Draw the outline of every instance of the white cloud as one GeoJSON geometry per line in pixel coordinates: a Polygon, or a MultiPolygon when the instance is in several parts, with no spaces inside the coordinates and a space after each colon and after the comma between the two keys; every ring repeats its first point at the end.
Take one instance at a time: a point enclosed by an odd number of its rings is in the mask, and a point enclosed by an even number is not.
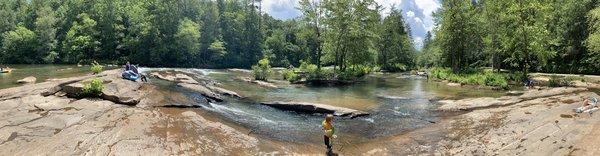
{"type": "Polygon", "coordinates": [[[263,0],[262,2],[263,12],[265,12],[278,19],[289,19],[297,17],[301,14],[300,13],[296,8],[299,4],[299,0],[263,0]]]}
{"type": "Polygon", "coordinates": [[[410,18],[414,17],[415,15],[416,14],[412,11],[408,11],[406,14],[407,17],[410,18]]]}

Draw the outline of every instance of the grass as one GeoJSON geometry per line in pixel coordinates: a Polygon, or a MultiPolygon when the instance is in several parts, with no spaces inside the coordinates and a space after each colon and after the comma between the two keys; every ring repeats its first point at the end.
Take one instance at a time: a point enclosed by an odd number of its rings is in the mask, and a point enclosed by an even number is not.
{"type": "Polygon", "coordinates": [[[471,71],[463,73],[456,74],[452,72],[452,70],[445,68],[433,68],[430,73],[431,77],[437,79],[443,80],[447,80],[451,82],[456,83],[471,85],[477,85],[486,86],[499,87],[507,90],[509,86],[508,83],[510,79],[518,78],[517,76],[513,76],[510,74],[501,73],[497,73],[490,71],[471,71]]]}

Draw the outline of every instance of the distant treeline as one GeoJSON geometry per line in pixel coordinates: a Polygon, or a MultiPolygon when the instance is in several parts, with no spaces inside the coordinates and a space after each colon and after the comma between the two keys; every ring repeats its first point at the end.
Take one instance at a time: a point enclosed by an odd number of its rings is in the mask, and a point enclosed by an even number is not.
{"type": "Polygon", "coordinates": [[[0,63],[14,64],[19,63],[31,64],[52,63],[89,63],[93,61],[108,63],[123,63],[127,61],[148,66],[169,66],[215,68],[237,67],[248,68],[264,57],[268,58],[273,66],[287,67],[291,65],[297,66],[303,61],[319,65],[335,65],[341,69],[357,66],[376,66],[407,69],[414,67],[416,55],[409,34],[409,30],[399,10],[392,10],[390,15],[383,20],[380,15],[381,7],[373,0],[325,0],[318,2],[310,0],[302,0],[298,9],[302,12],[302,17],[284,21],[275,19],[263,12],[260,0],[2,0],[0,4],[0,16],[1,50],[0,63]]]}
{"type": "Polygon", "coordinates": [[[238,67],[248,68],[263,58],[268,58],[272,66],[287,67],[291,65],[298,67],[303,61],[317,66],[332,65],[338,70],[369,68],[399,71],[426,67],[448,67],[457,73],[483,67],[490,67],[527,73],[532,71],[600,74],[600,11],[597,0],[443,0],[441,8],[434,13],[436,25],[426,38],[422,52],[417,53],[413,45],[410,32],[400,10],[391,9],[390,14],[381,17],[383,7],[396,8],[392,6],[381,6],[373,0],[300,0],[298,10],[302,13],[299,18],[284,21],[275,19],[263,12],[261,0],[2,0],[0,4],[0,55],[0,63],[37,63],[89,63],[95,60],[106,63],[123,63],[127,61],[148,66],[166,66],[216,68],[238,67]]]}
{"type": "Polygon", "coordinates": [[[466,0],[443,0],[441,9],[434,14],[437,25],[432,33],[428,34],[424,42],[423,52],[419,59],[418,64],[424,67],[442,66],[452,68],[455,73],[479,67],[492,67],[496,69],[509,69],[523,73],[534,71],[565,73],[577,73],[600,74],[600,11],[598,0],[480,0],[476,1],[466,0]]]}

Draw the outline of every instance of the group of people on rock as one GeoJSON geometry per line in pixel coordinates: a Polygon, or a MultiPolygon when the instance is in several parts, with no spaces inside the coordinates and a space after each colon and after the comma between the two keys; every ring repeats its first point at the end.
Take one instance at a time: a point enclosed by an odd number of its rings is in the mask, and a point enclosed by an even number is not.
{"type": "Polygon", "coordinates": [[[126,79],[134,81],[137,81],[137,79],[141,79],[141,81],[146,82],[147,82],[147,79],[145,75],[139,73],[137,66],[130,64],[130,62],[127,62],[125,66],[124,64],[124,70],[122,74],[122,76],[125,80],[126,79]]]}

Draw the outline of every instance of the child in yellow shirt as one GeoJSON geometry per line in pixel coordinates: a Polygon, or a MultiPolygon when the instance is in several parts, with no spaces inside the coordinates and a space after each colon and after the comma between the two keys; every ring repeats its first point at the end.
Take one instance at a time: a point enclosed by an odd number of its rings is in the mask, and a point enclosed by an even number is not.
{"type": "Polygon", "coordinates": [[[334,132],[335,132],[334,128],[332,124],[333,119],[333,115],[328,113],[325,119],[322,123],[322,125],[324,133],[324,142],[327,147],[328,152],[332,150],[332,148],[330,140],[333,137],[335,137],[334,132]]]}

